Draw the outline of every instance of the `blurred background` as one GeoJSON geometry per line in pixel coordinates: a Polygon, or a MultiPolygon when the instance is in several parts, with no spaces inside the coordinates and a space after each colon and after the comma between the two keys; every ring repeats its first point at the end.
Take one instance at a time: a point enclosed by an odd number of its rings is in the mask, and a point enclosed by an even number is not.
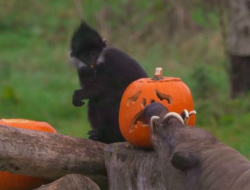
{"type": "Polygon", "coordinates": [[[162,67],[164,76],[180,77],[191,89],[197,114],[197,125],[210,131],[223,142],[235,148],[250,159],[250,100],[250,93],[248,92],[232,97],[231,87],[230,56],[228,56],[227,34],[228,27],[228,7],[222,1],[212,0],[130,0],[107,0],[103,1],[97,0],[63,0],[57,1],[45,0],[41,1],[27,0],[0,0],[0,118],[21,118],[45,121],[54,126],[59,133],[73,136],[86,138],[89,127],[86,112],[87,106],[77,108],[72,105],[72,95],[74,90],[79,88],[79,84],[76,70],[69,63],[69,45],[71,36],[79,23],[82,14],[89,24],[98,31],[106,38],[109,46],[113,46],[127,53],[138,61],[147,72],[149,76],[153,76],[155,67],[162,67]]]}

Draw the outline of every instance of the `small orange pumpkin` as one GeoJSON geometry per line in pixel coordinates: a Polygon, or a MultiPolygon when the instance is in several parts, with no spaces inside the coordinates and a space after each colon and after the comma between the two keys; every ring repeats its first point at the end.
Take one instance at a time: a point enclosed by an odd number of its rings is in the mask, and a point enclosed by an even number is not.
{"type": "MultiPolygon", "coordinates": [[[[144,148],[151,148],[152,144],[150,134],[150,129],[148,125],[142,115],[143,110],[145,106],[153,102],[159,102],[168,108],[168,110],[172,112],[176,112],[180,114],[185,108],[189,111],[194,110],[193,99],[190,91],[186,84],[182,82],[181,78],[167,77],[162,77],[162,69],[157,67],[154,78],[143,78],[135,81],[130,84],[125,91],[122,97],[120,105],[119,116],[119,124],[121,132],[125,139],[132,145],[144,148]]],[[[187,123],[190,125],[195,125],[195,115],[192,115],[187,123]]]]}
{"type": "MultiPolygon", "coordinates": [[[[50,182],[46,179],[39,178],[21,175],[17,174],[13,174],[8,172],[0,172],[0,189],[3,190],[28,190],[36,188],[44,184],[50,182]]],[[[52,126],[45,122],[33,121],[34,120],[16,119],[1,119],[0,121],[0,125],[25,129],[41,131],[51,133],[56,133],[56,131],[52,126]]]]}

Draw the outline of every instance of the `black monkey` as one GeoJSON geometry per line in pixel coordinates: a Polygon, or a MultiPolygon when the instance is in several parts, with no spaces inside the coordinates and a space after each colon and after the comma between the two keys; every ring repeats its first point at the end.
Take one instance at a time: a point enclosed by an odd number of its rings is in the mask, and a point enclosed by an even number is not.
{"type": "Polygon", "coordinates": [[[84,100],[88,99],[88,116],[92,129],[89,133],[89,137],[90,139],[106,143],[120,142],[125,141],[120,131],[118,119],[119,115],[119,107],[122,95],[127,86],[132,82],[140,78],[147,77],[147,74],[137,62],[126,54],[117,49],[106,47],[106,43],[96,31],[88,26],[86,22],[81,22],[79,27],[72,36],[71,45],[71,57],[73,62],[77,68],[80,83],[82,88],[74,92],[73,97],[73,102],[74,106],[80,106],[84,105],[83,99],[84,100]]]}

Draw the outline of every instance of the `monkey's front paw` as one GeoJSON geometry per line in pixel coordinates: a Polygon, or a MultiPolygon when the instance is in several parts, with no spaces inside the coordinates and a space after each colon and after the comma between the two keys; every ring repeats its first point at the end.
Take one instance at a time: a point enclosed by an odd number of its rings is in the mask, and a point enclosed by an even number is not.
{"type": "Polygon", "coordinates": [[[73,102],[72,100],[73,105],[79,107],[84,105],[85,104],[82,99],[83,99],[82,96],[81,90],[76,90],[73,95],[73,102]]]}
{"type": "Polygon", "coordinates": [[[74,106],[79,107],[84,105],[85,103],[81,100],[74,100],[73,98],[73,102],[72,102],[74,106]]]}

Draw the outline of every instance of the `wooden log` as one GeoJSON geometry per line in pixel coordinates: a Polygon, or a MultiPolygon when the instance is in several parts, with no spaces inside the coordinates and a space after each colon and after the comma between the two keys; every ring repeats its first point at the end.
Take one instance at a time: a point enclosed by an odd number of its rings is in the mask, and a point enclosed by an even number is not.
{"type": "Polygon", "coordinates": [[[100,190],[100,189],[96,183],[95,183],[90,179],[85,176],[78,174],[69,174],[49,184],[41,186],[35,190],[71,190],[69,189],[78,190],[100,190]]]}
{"type": "Polygon", "coordinates": [[[109,182],[109,190],[125,190],[129,189],[134,190],[163,190],[164,188],[161,176],[159,165],[158,157],[155,151],[151,150],[144,150],[133,147],[127,143],[116,143],[107,145],[104,150],[105,158],[105,162],[108,174],[109,182]]]}
{"type": "Polygon", "coordinates": [[[97,183],[102,189],[106,189],[108,185],[107,175],[104,160],[103,148],[107,145],[102,143],[93,141],[91,140],[76,138],[59,134],[46,133],[44,132],[28,130],[2,126],[0,124],[0,170],[20,174],[56,180],[67,174],[82,174],[88,177],[97,183]]]}

